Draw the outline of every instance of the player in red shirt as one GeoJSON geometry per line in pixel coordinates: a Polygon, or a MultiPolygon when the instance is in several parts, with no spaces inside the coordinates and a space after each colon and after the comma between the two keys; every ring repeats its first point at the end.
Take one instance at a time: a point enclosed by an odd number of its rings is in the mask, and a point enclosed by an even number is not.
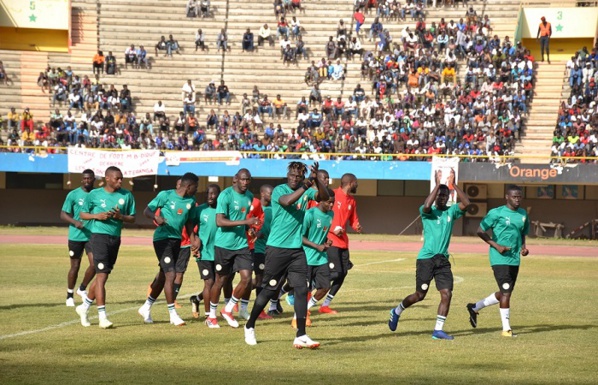
{"type": "Polygon", "coordinates": [[[341,288],[346,276],[353,265],[350,260],[349,251],[349,241],[346,231],[347,222],[357,233],[361,233],[362,229],[357,215],[355,198],[350,194],[355,194],[358,187],[358,182],[356,176],[350,173],[342,175],[340,187],[334,190],[335,196],[335,202],[333,210],[334,215],[327,238],[333,243],[327,250],[332,279],[331,288],[319,310],[320,313],[336,314],[338,312],[330,308],[330,303],[341,288]]]}
{"type": "MultiPolygon", "coordinates": [[[[254,260],[254,273],[256,272],[255,259],[255,247],[256,235],[261,229],[264,219],[264,212],[262,207],[261,200],[254,196],[247,218],[255,217],[259,219],[258,224],[250,226],[246,233],[249,249],[254,260]]],[[[250,284],[241,299],[241,304],[238,316],[248,321],[249,315],[248,306],[252,289],[252,285],[250,284]]],[[[263,187],[259,190],[262,194],[263,187]]],[[[255,279],[251,281],[253,283],[255,279]]]]}

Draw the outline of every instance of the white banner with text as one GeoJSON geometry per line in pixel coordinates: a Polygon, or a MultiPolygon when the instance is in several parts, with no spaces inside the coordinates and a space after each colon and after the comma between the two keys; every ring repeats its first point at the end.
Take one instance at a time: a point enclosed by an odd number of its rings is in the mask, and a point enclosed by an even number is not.
{"type": "Polygon", "coordinates": [[[108,167],[113,166],[118,167],[122,172],[124,177],[128,178],[145,175],[155,175],[158,173],[159,155],[159,151],[155,150],[110,151],[106,151],[72,147],[68,149],[68,171],[72,173],[80,173],[86,169],[90,169],[94,171],[97,176],[104,176],[105,171],[108,167]]]}

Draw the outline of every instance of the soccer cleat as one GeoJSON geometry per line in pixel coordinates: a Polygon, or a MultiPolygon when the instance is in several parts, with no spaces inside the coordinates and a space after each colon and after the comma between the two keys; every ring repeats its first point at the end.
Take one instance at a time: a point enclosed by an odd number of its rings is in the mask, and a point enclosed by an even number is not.
{"type": "Polygon", "coordinates": [[[229,325],[230,326],[234,328],[238,328],[239,324],[238,323],[234,318],[234,316],[229,312],[224,311],[226,310],[222,310],[221,312],[220,310],[220,315],[226,320],[229,325]]]}
{"type": "Polygon", "coordinates": [[[288,305],[290,306],[294,306],[294,295],[290,294],[288,294],[285,299],[288,305]]]}
{"type": "Polygon", "coordinates": [[[291,327],[294,329],[297,329],[297,319],[295,318],[293,318],[291,323],[291,327]]]}
{"type": "Polygon", "coordinates": [[[442,330],[434,330],[432,335],[432,339],[437,340],[453,340],[454,338],[453,336],[449,335],[445,332],[442,330]]]}
{"type": "Polygon", "coordinates": [[[83,290],[77,289],[76,294],[80,296],[82,300],[85,300],[88,296],[88,294],[86,290],[83,290]]]}
{"type": "Polygon", "coordinates": [[[273,317],[269,315],[264,311],[262,311],[258,317],[258,319],[273,319],[273,317]]]}
{"type": "Polygon", "coordinates": [[[335,314],[339,313],[337,311],[332,309],[328,306],[320,306],[319,311],[319,313],[330,314],[335,314]]]}
{"type": "Polygon", "coordinates": [[[250,314],[247,309],[241,309],[238,314],[239,317],[244,319],[245,320],[249,320],[250,316],[250,314]]]}
{"type": "Polygon", "coordinates": [[[113,323],[106,318],[104,318],[99,320],[99,327],[103,329],[108,329],[113,327],[113,323]]]}
{"type": "Polygon", "coordinates": [[[253,346],[257,344],[256,338],[255,335],[255,329],[253,328],[244,328],[244,330],[245,340],[246,344],[253,346]]]}
{"type": "Polygon", "coordinates": [[[210,317],[206,318],[205,323],[209,328],[220,328],[220,326],[216,318],[208,318],[210,317]]]}
{"type": "Polygon", "coordinates": [[[87,327],[91,326],[91,324],[88,319],[88,309],[87,309],[82,305],[80,305],[76,307],[76,313],[80,316],[81,324],[82,326],[87,327]]]}
{"type": "Polygon", "coordinates": [[[466,307],[469,313],[469,321],[472,327],[475,328],[477,327],[477,318],[478,312],[474,311],[475,305],[476,304],[470,303],[466,305],[466,307]]]}
{"type": "Polygon", "coordinates": [[[170,324],[174,325],[175,326],[182,326],[186,325],[186,322],[178,316],[179,315],[175,313],[170,315],[170,324]]]}
{"type": "Polygon", "coordinates": [[[75,302],[73,297],[71,297],[66,299],[66,306],[69,307],[75,307],[75,302]]]}
{"type": "Polygon", "coordinates": [[[389,329],[394,332],[397,328],[400,316],[396,314],[396,313],[394,308],[390,310],[390,317],[388,323],[389,329]]]}
{"type": "Polygon", "coordinates": [[[200,301],[198,300],[196,295],[194,295],[190,297],[190,301],[192,308],[192,314],[195,319],[198,319],[200,316],[199,311],[200,301]]]}
{"type": "Polygon", "coordinates": [[[501,336],[506,337],[510,337],[512,338],[517,337],[517,334],[515,334],[510,330],[505,331],[503,330],[501,334],[501,336]]]}
{"type": "Polygon", "coordinates": [[[293,346],[298,349],[307,348],[314,349],[319,347],[321,343],[312,340],[306,335],[299,337],[294,338],[293,346]]]}
{"type": "Polygon", "coordinates": [[[144,305],[138,309],[138,313],[143,319],[144,323],[151,324],[153,323],[153,320],[151,316],[151,308],[148,307],[144,305]]]}

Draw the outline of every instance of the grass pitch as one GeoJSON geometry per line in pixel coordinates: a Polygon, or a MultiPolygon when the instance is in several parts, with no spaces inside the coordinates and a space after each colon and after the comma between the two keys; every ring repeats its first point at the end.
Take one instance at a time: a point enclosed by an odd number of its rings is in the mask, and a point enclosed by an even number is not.
{"type": "Polygon", "coordinates": [[[390,332],[387,327],[388,311],[414,290],[415,256],[411,253],[372,251],[351,253],[355,266],[333,304],[339,315],[319,315],[316,308],[308,334],[323,344],[319,350],[309,351],[292,349],[291,308],[283,302],[285,313],[277,319],[258,322],[256,330],[258,346],[245,346],[242,328],[232,329],[221,319],[221,329],[211,330],[191,317],[187,298],[202,286],[192,260],[178,301],[185,306],[178,313],[189,322],[186,327],[171,327],[164,299],[153,307],[154,325],[144,325],[136,310],[143,303],[147,286],[157,271],[157,262],[149,242],[147,247],[123,245],[116,267],[108,282],[107,311],[116,329],[104,330],[98,329],[95,305],[90,312],[92,328],[81,328],[75,310],[64,305],[68,258],[65,245],[1,245],[0,257],[0,384],[130,383],[135,384],[193,383],[294,384],[437,384],[596,384],[598,315],[595,299],[598,276],[598,258],[564,258],[533,255],[524,259],[512,303],[511,324],[518,337],[509,340],[500,336],[501,326],[498,307],[484,309],[478,318],[479,326],[474,330],[469,325],[465,304],[489,295],[496,287],[486,255],[462,254],[451,260],[456,281],[452,305],[445,330],[455,336],[455,341],[435,341],[431,339],[439,297],[433,289],[425,300],[404,312],[396,332],[390,332]]]}

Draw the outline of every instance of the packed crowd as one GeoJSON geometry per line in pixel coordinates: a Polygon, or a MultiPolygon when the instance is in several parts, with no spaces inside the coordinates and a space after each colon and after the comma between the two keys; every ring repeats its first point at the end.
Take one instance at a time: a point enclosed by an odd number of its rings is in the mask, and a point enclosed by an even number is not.
{"type": "MultiPolygon", "coordinates": [[[[331,36],[326,44],[326,57],[312,63],[305,72],[310,95],[288,103],[279,96],[270,98],[255,87],[250,94],[243,94],[239,110],[217,114],[213,108],[204,118],[195,113],[197,91],[191,81],[182,87],[182,111],[171,121],[162,102],[156,103],[153,115],[137,116],[131,109],[130,92],[125,85],[121,91],[91,81],[86,74],[82,80],[70,70],[48,69],[38,78],[40,87],[53,93],[53,102],[68,102],[70,108],[64,115],[56,108],[49,122],[36,128],[26,112],[10,114],[8,142],[11,146],[40,145],[50,147],[61,147],[71,145],[106,148],[140,148],[168,150],[224,150],[263,151],[276,154],[248,156],[283,156],[289,152],[301,153],[304,158],[326,157],[328,153],[342,153],[344,159],[426,159],[431,154],[443,154],[497,157],[511,155],[532,95],[534,57],[518,42],[514,45],[507,36],[504,40],[492,34],[491,22],[487,15],[480,19],[473,8],[468,8],[460,20],[426,22],[422,1],[408,2],[401,7],[397,1],[378,1],[376,15],[366,34],[360,21],[370,3],[356,1],[354,31],[342,20],[338,21],[336,37],[331,36]],[[359,84],[348,98],[324,96],[318,87],[323,79],[341,80],[345,74],[340,58],[357,56],[362,60],[362,79],[372,84],[372,94],[368,95],[359,84]],[[400,36],[392,36],[383,24],[395,18],[404,19],[410,17],[417,21],[415,28],[405,27],[400,36]],[[273,120],[295,115],[296,125],[289,133],[273,120]],[[375,42],[375,50],[366,52],[361,46],[360,38],[375,42]],[[461,62],[466,73],[457,74],[461,62]]],[[[279,2],[273,6],[279,24],[267,37],[258,36],[258,45],[274,41],[274,33],[281,40],[301,41],[301,28],[296,15],[288,24],[285,18],[301,8],[300,2],[279,2]]],[[[231,94],[226,85],[210,83],[204,88],[203,97],[206,104],[230,104],[231,94]]],[[[156,52],[164,49],[169,56],[180,48],[171,35],[164,45],[156,44],[156,52]]],[[[141,66],[137,50],[133,44],[125,54],[125,63],[141,66]]],[[[94,59],[94,72],[108,70],[108,61],[105,57],[97,67],[94,59]]],[[[243,49],[253,49],[253,33],[251,41],[244,39],[243,49]]],[[[189,1],[189,7],[201,7],[199,2],[189,1]]],[[[218,48],[227,49],[225,37],[218,48]]],[[[281,44],[281,56],[286,50],[281,44]]],[[[111,61],[116,68],[116,58],[111,61]]]]}
{"type": "Polygon", "coordinates": [[[555,162],[563,161],[568,163],[577,162],[587,163],[588,161],[585,157],[598,157],[598,87],[595,80],[598,75],[598,44],[589,51],[586,46],[582,48],[566,63],[567,75],[569,80],[570,94],[567,100],[561,102],[559,113],[553,136],[553,142],[551,152],[555,162]]]}

